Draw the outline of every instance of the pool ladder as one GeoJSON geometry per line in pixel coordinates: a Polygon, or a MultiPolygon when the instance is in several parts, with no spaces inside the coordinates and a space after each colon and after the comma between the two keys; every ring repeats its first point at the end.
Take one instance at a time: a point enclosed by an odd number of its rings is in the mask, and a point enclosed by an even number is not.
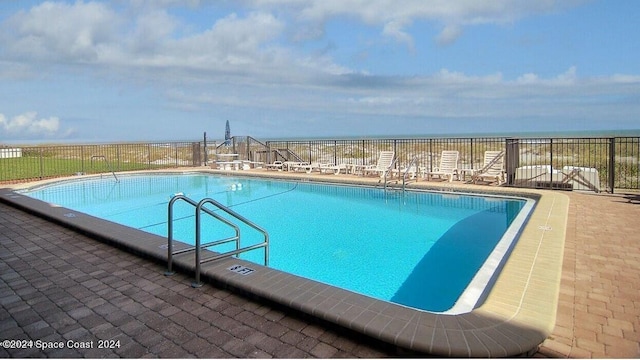
{"type": "MultiPolygon", "coordinates": [[[[418,175],[418,171],[417,164],[418,156],[414,156],[408,165],[405,172],[402,176],[402,194],[403,196],[406,192],[406,185],[408,181],[407,176],[410,173],[409,170],[413,166],[417,167],[416,168],[416,178],[418,175]]],[[[398,184],[399,180],[387,179],[387,174],[386,172],[383,180],[382,180],[384,184],[384,189],[386,192],[387,188],[387,184],[390,182],[396,181],[396,184],[398,184]]],[[[396,162],[395,158],[390,167],[390,169],[393,168],[396,162]]]]}
{"type": "Polygon", "coordinates": [[[119,180],[116,175],[109,162],[106,157],[107,156],[101,155],[93,155],[95,156],[91,156],[91,164],[93,168],[93,163],[94,159],[103,159],[105,162],[107,166],[107,167],[114,177],[116,182],[119,182],[119,180]]]}
{"type": "Polygon", "coordinates": [[[269,249],[269,236],[266,230],[257,225],[236,212],[211,198],[206,198],[197,202],[181,194],[175,194],[169,202],[168,207],[168,243],[167,270],[164,275],[170,276],[176,273],[172,270],[173,256],[193,251],[195,251],[195,280],[192,284],[192,287],[198,287],[202,286],[200,279],[201,265],[204,263],[221,259],[233,256],[237,256],[241,253],[264,247],[264,265],[268,267],[269,249]],[[173,251],[173,204],[180,200],[182,200],[195,207],[195,246],[173,251]],[[203,212],[234,229],[235,235],[227,238],[204,243],[201,242],[201,215],[203,212]],[[263,242],[242,248],[240,246],[240,228],[234,223],[218,214],[213,210],[203,207],[207,204],[213,205],[218,209],[223,211],[232,217],[247,225],[263,234],[264,238],[263,242]],[[235,241],[237,249],[223,253],[217,253],[213,256],[202,259],[201,255],[202,249],[227,243],[235,241]]]}
{"type": "Polygon", "coordinates": [[[380,179],[378,183],[382,183],[384,191],[386,192],[388,183],[393,181],[392,179],[388,177],[391,172],[391,171],[395,166],[397,159],[395,156],[389,166],[388,171],[384,172],[384,176],[380,179]]]}
{"type": "Polygon", "coordinates": [[[403,173],[402,190],[403,195],[405,194],[406,190],[407,176],[410,172],[411,167],[414,166],[416,170],[415,176],[417,180],[418,174],[418,168],[417,164],[418,156],[414,156],[406,168],[406,170],[404,174],[403,173]]]}

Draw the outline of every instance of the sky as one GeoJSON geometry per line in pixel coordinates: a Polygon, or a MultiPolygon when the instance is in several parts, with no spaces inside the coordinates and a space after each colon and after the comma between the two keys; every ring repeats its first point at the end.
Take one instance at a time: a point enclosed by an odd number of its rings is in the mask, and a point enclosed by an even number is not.
{"type": "Polygon", "coordinates": [[[186,140],[223,138],[227,119],[233,136],[251,136],[257,139],[429,136],[444,134],[520,134],[526,132],[598,131],[640,129],[640,28],[637,24],[640,2],[636,0],[457,0],[216,0],[22,1],[0,1],[0,143],[77,143],[186,140]]]}

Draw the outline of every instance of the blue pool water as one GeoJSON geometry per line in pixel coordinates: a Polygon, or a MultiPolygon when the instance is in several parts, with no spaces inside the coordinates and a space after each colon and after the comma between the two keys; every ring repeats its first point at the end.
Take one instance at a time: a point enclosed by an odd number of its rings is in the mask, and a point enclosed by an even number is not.
{"type": "MultiPolygon", "coordinates": [[[[519,199],[408,191],[404,193],[373,188],[208,175],[202,174],[121,176],[118,183],[111,178],[66,182],[28,191],[26,195],[162,236],[167,236],[167,205],[173,194],[180,193],[197,201],[207,197],[219,201],[267,230],[270,238],[270,267],[384,300],[428,311],[446,311],[454,305],[522,209],[526,201],[519,199]]],[[[174,204],[174,238],[187,243],[194,243],[194,208],[180,200],[174,204]]],[[[204,215],[202,237],[204,242],[231,236],[233,231],[204,215]]],[[[243,247],[262,241],[261,234],[241,225],[243,247]]],[[[265,252],[261,249],[242,254],[242,258],[262,265],[265,252]]],[[[213,249],[220,252],[232,250],[230,245],[213,249]]]]}

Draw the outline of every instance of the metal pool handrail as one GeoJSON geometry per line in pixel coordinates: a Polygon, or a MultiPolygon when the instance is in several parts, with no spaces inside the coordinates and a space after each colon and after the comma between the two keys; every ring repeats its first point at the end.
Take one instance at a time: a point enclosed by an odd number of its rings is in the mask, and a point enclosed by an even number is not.
{"type": "Polygon", "coordinates": [[[200,272],[201,264],[205,262],[212,261],[228,257],[259,248],[264,247],[265,254],[264,261],[264,265],[268,267],[269,247],[269,236],[267,231],[248,219],[222,204],[211,198],[205,198],[199,202],[196,208],[196,276],[194,286],[201,286],[200,281],[200,272]],[[201,214],[200,210],[204,210],[209,214],[211,213],[203,206],[206,204],[211,204],[247,225],[262,233],[264,237],[264,242],[241,248],[224,253],[202,260],[200,260],[200,251],[206,245],[200,245],[200,222],[201,214]]]}
{"type": "Polygon", "coordinates": [[[416,163],[418,158],[417,154],[416,156],[414,156],[406,168],[406,170],[404,174],[403,173],[403,177],[402,190],[404,195],[407,178],[407,176],[410,171],[412,165],[415,165],[416,167],[416,175],[415,173],[416,179],[418,175],[417,170],[418,170],[417,167],[416,163]]]}
{"type": "Polygon", "coordinates": [[[250,220],[211,198],[206,198],[197,203],[193,200],[181,194],[176,194],[170,201],[168,207],[168,267],[166,275],[173,275],[172,266],[173,255],[175,255],[195,250],[195,280],[192,286],[197,287],[201,286],[200,278],[201,264],[207,262],[216,260],[236,255],[248,251],[264,247],[265,253],[264,264],[268,267],[269,247],[269,237],[268,232],[250,220]],[[173,204],[179,200],[183,200],[195,207],[195,223],[196,233],[195,246],[179,250],[174,252],[172,244],[173,242],[173,204]],[[234,228],[236,235],[228,238],[202,244],[201,241],[201,211],[234,228]],[[264,237],[264,242],[252,245],[244,248],[240,248],[240,230],[238,226],[217,214],[213,211],[204,207],[207,204],[211,204],[247,225],[262,233],[264,237]],[[236,240],[236,250],[234,250],[213,256],[205,259],[201,259],[201,249],[208,247],[222,244],[236,240]]]}
{"type": "Polygon", "coordinates": [[[392,180],[388,180],[388,176],[394,168],[397,161],[397,158],[394,154],[394,157],[391,163],[388,168],[384,173],[383,180],[382,178],[383,184],[383,188],[386,192],[387,188],[387,182],[392,180]]]}
{"type": "MultiPolygon", "coordinates": [[[[173,275],[174,273],[172,269],[173,256],[196,250],[195,246],[182,249],[174,252],[173,249],[173,204],[179,200],[182,200],[193,206],[197,209],[198,203],[191,199],[181,194],[176,194],[171,199],[168,206],[168,232],[167,236],[168,242],[168,267],[166,275],[173,275]]],[[[240,229],[234,224],[216,214],[210,210],[205,208],[204,211],[210,215],[233,228],[234,228],[236,235],[230,238],[216,241],[212,243],[205,244],[205,245],[212,246],[236,240],[236,248],[239,248],[240,229]]]]}
{"type": "Polygon", "coordinates": [[[93,166],[93,160],[97,158],[100,158],[104,160],[109,170],[112,174],[114,177],[116,182],[119,182],[119,180],[115,173],[106,157],[107,156],[101,155],[93,155],[95,156],[91,156],[91,163],[93,166]]]}

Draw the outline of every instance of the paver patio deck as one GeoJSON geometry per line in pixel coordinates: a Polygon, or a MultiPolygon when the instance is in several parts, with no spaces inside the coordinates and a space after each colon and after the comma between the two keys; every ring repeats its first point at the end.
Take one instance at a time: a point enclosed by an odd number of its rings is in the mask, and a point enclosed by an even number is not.
{"type": "MultiPolygon", "coordinates": [[[[278,306],[257,301],[208,285],[196,290],[189,286],[190,280],[186,275],[163,276],[164,267],[0,203],[0,339],[26,339],[65,343],[62,349],[0,349],[0,357],[274,357],[278,358],[303,357],[396,357],[395,349],[360,335],[293,313],[278,306]],[[70,349],[65,345],[68,340],[80,342],[94,340],[90,349],[70,349]],[[98,349],[98,340],[120,340],[120,348],[98,349]]],[[[640,217],[640,195],[589,194],[570,192],[570,203],[558,316],[554,332],[541,346],[535,357],[626,358],[640,357],[640,217]]]]}
{"type": "Polygon", "coordinates": [[[255,357],[297,358],[310,357],[383,357],[393,354],[392,349],[360,339],[357,335],[344,333],[334,327],[330,328],[304,317],[286,314],[282,308],[258,302],[209,285],[196,289],[189,286],[191,279],[185,275],[163,276],[165,267],[7,206],[0,203],[0,332],[2,340],[39,340],[49,343],[65,342],[61,349],[37,349],[34,343],[23,349],[0,348],[0,357],[156,357],[171,358],[202,357],[206,358],[255,357]],[[79,342],[94,341],[90,349],[71,349],[66,345],[69,340],[79,342]],[[98,340],[115,340],[117,346],[111,349],[98,349],[98,340]]]}
{"type": "Polygon", "coordinates": [[[538,355],[553,357],[588,358],[640,358],[640,194],[598,194],[572,192],[570,196],[570,202],[558,312],[554,333],[541,346],[538,355]]]}

